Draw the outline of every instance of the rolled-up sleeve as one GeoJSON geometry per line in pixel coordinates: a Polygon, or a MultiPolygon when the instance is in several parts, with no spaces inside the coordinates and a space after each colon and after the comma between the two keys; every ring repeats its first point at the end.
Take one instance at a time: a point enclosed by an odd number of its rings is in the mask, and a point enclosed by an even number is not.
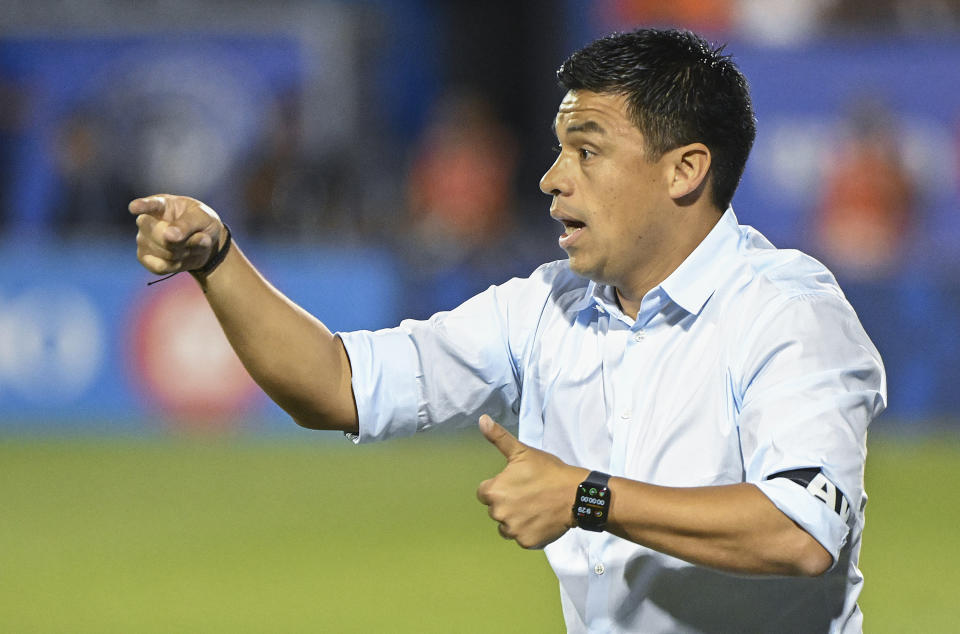
{"type": "Polygon", "coordinates": [[[834,562],[838,560],[840,551],[846,543],[849,528],[845,521],[829,507],[815,498],[804,488],[791,480],[783,478],[776,478],[754,484],[768,497],[779,510],[789,517],[822,545],[831,555],[834,562]]]}
{"type": "Polygon", "coordinates": [[[741,403],[738,421],[747,482],[755,484],[780,510],[802,527],[837,560],[853,522],[862,522],[863,481],[868,423],[885,408],[886,388],[884,371],[880,357],[845,298],[826,293],[795,296],[759,317],[744,340],[739,365],[741,403]],[[799,469],[819,470],[846,500],[850,512],[848,519],[800,484],[776,474],[799,469]]]}
{"type": "Polygon", "coordinates": [[[352,385],[360,423],[360,434],[347,434],[355,442],[368,442],[411,435],[417,431],[418,391],[421,372],[414,347],[407,333],[400,329],[389,329],[375,332],[363,331],[337,333],[344,345],[351,363],[352,385]]]}
{"type": "Polygon", "coordinates": [[[484,412],[507,426],[516,423],[520,394],[518,364],[510,345],[511,328],[524,330],[531,317],[540,314],[535,302],[544,302],[550,287],[538,272],[532,278],[512,280],[502,285],[491,287],[453,310],[438,313],[426,321],[404,320],[398,327],[374,332],[365,331],[338,333],[345,346],[353,373],[352,384],[359,417],[359,434],[348,436],[357,443],[407,436],[436,427],[462,427],[474,423],[484,412]]]}

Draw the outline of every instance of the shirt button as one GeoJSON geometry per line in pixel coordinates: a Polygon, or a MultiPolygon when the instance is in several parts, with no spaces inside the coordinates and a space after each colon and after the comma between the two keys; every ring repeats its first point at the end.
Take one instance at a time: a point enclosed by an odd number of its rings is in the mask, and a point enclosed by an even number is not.
{"type": "Polygon", "coordinates": [[[605,570],[605,566],[601,563],[597,563],[594,568],[594,571],[596,575],[600,575],[604,574],[605,570]]]}
{"type": "Polygon", "coordinates": [[[621,413],[620,417],[625,420],[630,419],[632,414],[631,411],[627,410],[621,413]]]}
{"type": "Polygon", "coordinates": [[[643,340],[645,335],[645,333],[641,330],[636,332],[633,336],[633,338],[635,342],[639,342],[643,340]]]}

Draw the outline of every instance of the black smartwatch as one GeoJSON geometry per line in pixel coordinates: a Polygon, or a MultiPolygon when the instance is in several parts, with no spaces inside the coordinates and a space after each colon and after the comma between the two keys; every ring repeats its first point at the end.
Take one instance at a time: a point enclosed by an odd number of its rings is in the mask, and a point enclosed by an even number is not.
{"type": "Polygon", "coordinates": [[[573,510],[574,516],[579,527],[583,529],[595,532],[602,532],[606,524],[611,506],[611,493],[607,485],[611,475],[596,471],[592,471],[578,487],[573,510]]]}

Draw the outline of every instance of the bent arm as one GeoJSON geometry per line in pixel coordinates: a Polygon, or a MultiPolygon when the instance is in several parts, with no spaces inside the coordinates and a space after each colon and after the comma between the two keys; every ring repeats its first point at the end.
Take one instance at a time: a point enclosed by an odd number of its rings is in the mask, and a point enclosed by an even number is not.
{"type": "Polygon", "coordinates": [[[329,429],[357,433],[358,419],[351,384],[351,368],[342,342],[320,321],[295,304],[269,283],[252,265],[239,248],[234,245],[221,265],[208,276],[198,280],[228,340],[251,376],[270,397],[302,426],[313,429],[329,429]]]}
{"type": "MultiPolygon", "coordinates": [[[[251,376],[270,397],[304,427],[357,432],[358,418],[351,385],[352,372],[343,344],[319,321],[284,296],[259,273],[235,244],[218,267],[206,275],[194,274],[230,343],[251,376]]],[[[132,201],[129,211],[138,216],[138,260],[151,272],[161,274],[198,270],[225,241],[226,233],[217,214],[201,202],[182,196],[159,195],[132,201]]]]}
{"type": "Polygon", "coordinates": [[[611,478],[610,483],[613,499],[607,529],[612,534],[689,562],[735,573],[799,576],[816,576],[826,571],[832,564],[832,557],[824,547],[783,513],[754,485],[747,483],[717,486],[684,488],[657,486],[622,478],[611,478]]]}
{"type": "MultiPolygon", "coordinates": [[[[692,563],[734,573],[798,576],[816,576],[826,571],[832,564],[832,556],[822,545],[775,506],[759,488],[749,483],[685,488],[659,486],[614,476],[609,482],[612,504],[605,530],[621,538],[692,563]]],[[[495,521],[501,534],[527,548],[538,548],[556,540],[571,528],[577,531],[572,505],[578,485],[587,476],[587,469],[566,464],[554,455],[521,443],[504,428],[487,417],[481,417],[480,430],[507,460],[507,465],[498,475],[480,484],[477,495],[495,521]]]]}

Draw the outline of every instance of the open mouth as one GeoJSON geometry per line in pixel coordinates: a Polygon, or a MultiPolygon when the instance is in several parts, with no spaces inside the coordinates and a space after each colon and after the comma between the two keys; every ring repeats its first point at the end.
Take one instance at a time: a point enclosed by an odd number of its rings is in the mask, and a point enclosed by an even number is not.
{"type": "Polygon", "coordinates": [[[568,219],[560,219],[564,227],[564,232],[559,238],[558,242],[560,247],[566,250],[574,245],[577,240],[582,234],[586,226],[584,222],[568,219]]]}

